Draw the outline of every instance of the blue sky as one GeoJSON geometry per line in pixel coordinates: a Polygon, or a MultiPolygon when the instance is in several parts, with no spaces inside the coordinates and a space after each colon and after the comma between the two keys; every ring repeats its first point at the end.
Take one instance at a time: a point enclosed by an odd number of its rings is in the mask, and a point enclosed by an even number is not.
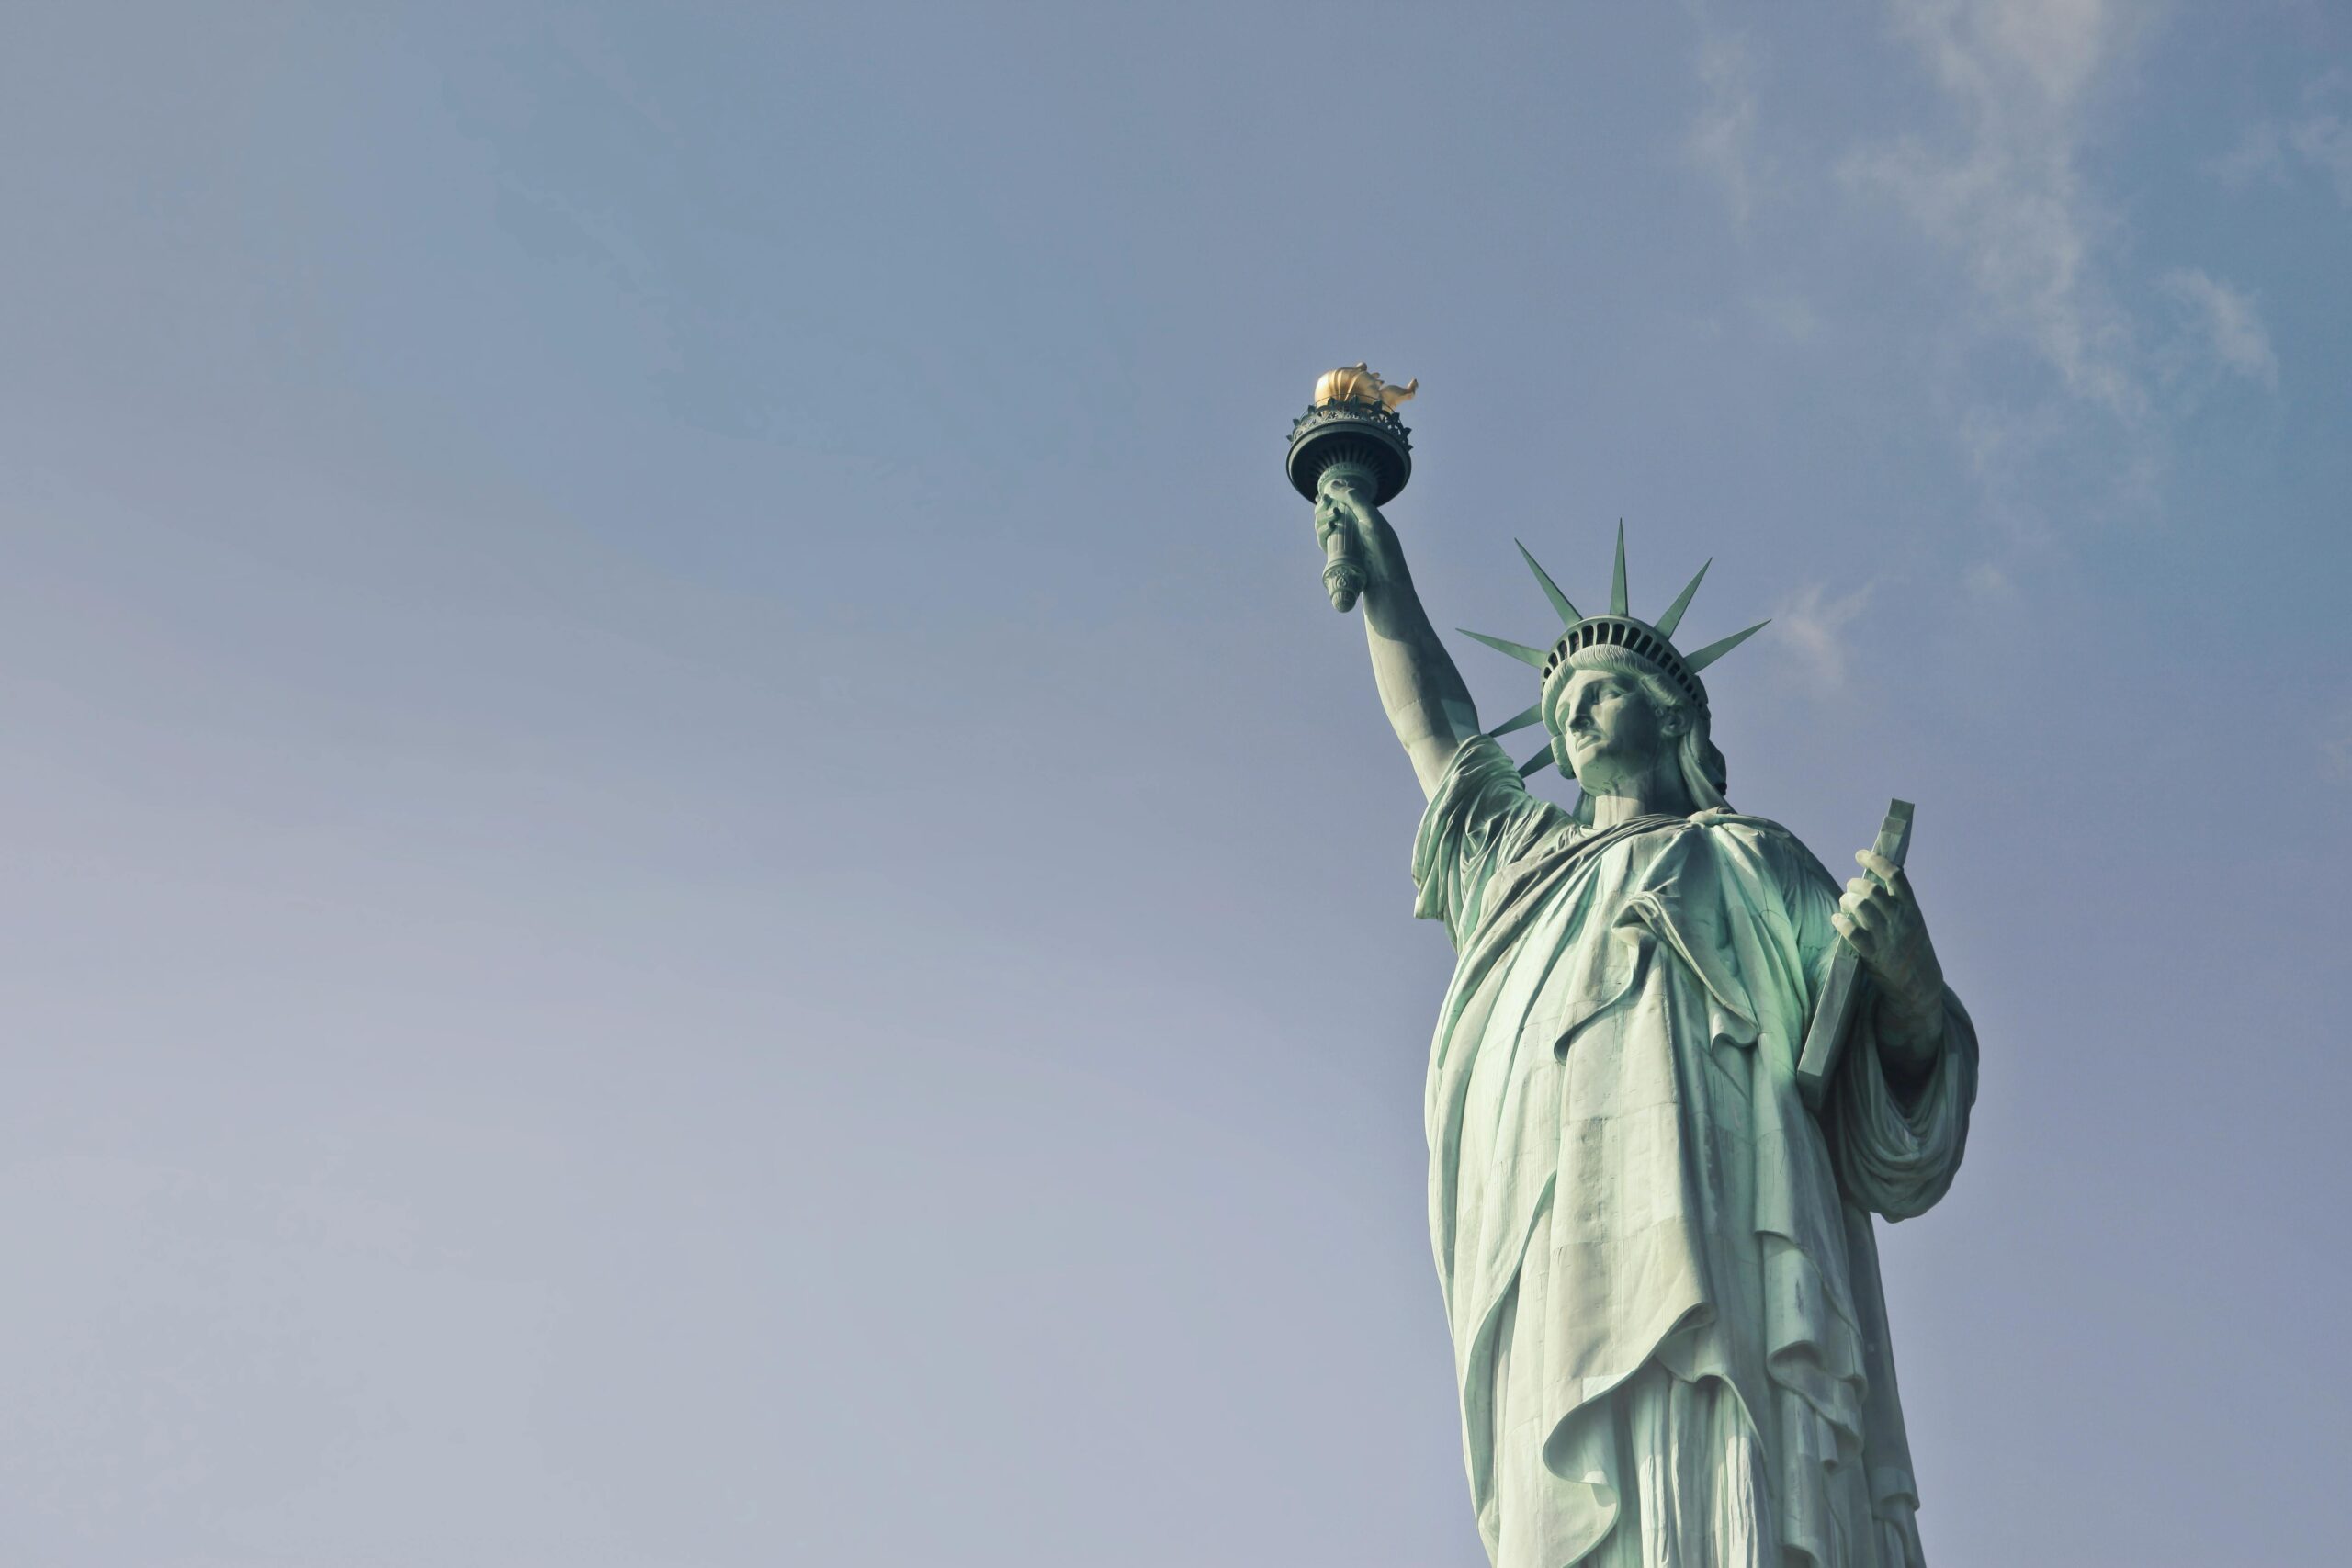
{"type": "MultiPolygon", "coordinates": [[[[58,1564],[1476,1563],[1423,1211],[1420,1074],[1450,955],[1405,875],[1419,800],[1279,459],[1317,372],[1355,359],[1420,382],[1413,488],[1390,509],[1438,622],[1532,637],[1549,614],[1510,545],[1522,537],[1573,595],[1598,592],[1623,517],[1638,612],[1713,559],[1689,635],[1774,625],[1709,674],[1735,798],[1841,864],[1896,794],[1919,802],[1915,880],[1986,1054],[1971,1164],[1944,1206],[1883,1242],[1930,1550],[1941,1563],[2314,1562],[2335,1551],[2352,1373],[2327,1329],[2347,1294],[2344,888],[2352,883],[2352,21],[2339,6],[1862,0],[1803,6],[33,7],[11,15],[0,57],[0,698],[13,1080],[0,1114],[0,1211],[17,1282],[0,1310],[0,1555],[58,1564]]],[[[1522,669],[1464,643],[1462,664],[1490,717],[1527,700],[1522,669]]]]}

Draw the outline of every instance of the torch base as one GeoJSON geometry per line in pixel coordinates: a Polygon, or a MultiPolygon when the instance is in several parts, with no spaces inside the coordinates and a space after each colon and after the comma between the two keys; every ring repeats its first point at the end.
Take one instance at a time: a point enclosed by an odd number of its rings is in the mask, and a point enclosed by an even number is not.
{"type": "Polygon", "coordinates": [[[1408,431],[1391,412],[1368,405],[1341,403],[1313,407],[1294,424],[1286,463],[1288,478],[1302,496],[1315,500],[1323,472],[1334,463],[1344,461],[1364,467],[1377,478],[1374,505],[1384,505],[1404,489],[1412,470],[1408,431]]]}

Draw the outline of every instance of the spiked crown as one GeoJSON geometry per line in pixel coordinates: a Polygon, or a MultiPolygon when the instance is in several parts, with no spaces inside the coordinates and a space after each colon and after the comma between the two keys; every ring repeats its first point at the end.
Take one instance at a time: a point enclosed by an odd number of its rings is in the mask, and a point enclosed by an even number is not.
{"type": "Polygon", "coordinates": [[[1629,609],[1623,522],[1618,530],[1609,612],[1588,617],[1574,605],[1521,543],[1517,547],[1566,628],[1548,650],[1460,627],[1464,634],[1539,670],[1542,682],[1538,701],[1487,732],[1497,738],[1541,722],[1552,732],[1553,743],[1520,767],[1524,776],[1551,761],[1574,776],[1550,716],[1554,700],[1573,669],[1575,655],[1598,646],[1619,650],[1623,658],[1658,676],[1693,705],[1705,709],[1709,700],[1698,673],[1770,623],[1763,622],[1685,655],[1670,640],[1713,561],[1704,564],[1654,624],[1634,617],[1629,609]]]}

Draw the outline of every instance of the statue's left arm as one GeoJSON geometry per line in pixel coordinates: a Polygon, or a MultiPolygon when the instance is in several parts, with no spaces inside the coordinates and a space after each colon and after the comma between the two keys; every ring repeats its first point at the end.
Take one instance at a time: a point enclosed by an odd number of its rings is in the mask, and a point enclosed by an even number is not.
{"type": "Polygon", "coordinates": [[[1825,1120],[1842,1185],[1851,1200],[1893,1220],[1912,1217],[1936,1203],[1948,1190],[1963,1154],[1976,1086],[1977,1044],[1973,1024],[1944,977],[1907,877],[1894,863],[1866,850],[1856,855],[1864,874],[1848,882],[1829,923],[1860,957],[1872,983],[1871,1002],[1858,1018],[1833,1081],[1825,1120]]]}
{"type": "Polygon", "coordinates": [[[1882,1065],[1897,1087],[1916,1087],[1934,1066],[1945,1040],[1945,988],[1941,968],[1908,878],[1895,862],[1865,849],[1855,855],[1864,873],[1848,881],[1832,924],[1859,955],[1872,982],[1875,1033],[1882,1065]]]}

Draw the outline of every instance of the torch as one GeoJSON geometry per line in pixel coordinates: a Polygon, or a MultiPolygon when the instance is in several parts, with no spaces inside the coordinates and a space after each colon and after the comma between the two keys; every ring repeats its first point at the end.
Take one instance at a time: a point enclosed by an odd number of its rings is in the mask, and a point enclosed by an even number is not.
{"type": "MultiPolygon", "coordinates": [[[[1322,480],[1332,469],[1346,467],[1371,491],[1374,506],[1382,506],[1403,491],[1411,472],[1409,432],[1396,413],[1396,406],[1418,392],[1418,378],[1401,386],[1387,385],[1362,361],[1353,367],[1327,372],[1317,380],[1310,408],[1293,423],[1285,468],[1294,488],[1311,502],[1318,499],[1322,480]]],[[[1332,528],[1327,539],[1324,581],[1334,607],[1342,612],[1352,609],[1365,581],[1351,528],[1332,528]]]]}

